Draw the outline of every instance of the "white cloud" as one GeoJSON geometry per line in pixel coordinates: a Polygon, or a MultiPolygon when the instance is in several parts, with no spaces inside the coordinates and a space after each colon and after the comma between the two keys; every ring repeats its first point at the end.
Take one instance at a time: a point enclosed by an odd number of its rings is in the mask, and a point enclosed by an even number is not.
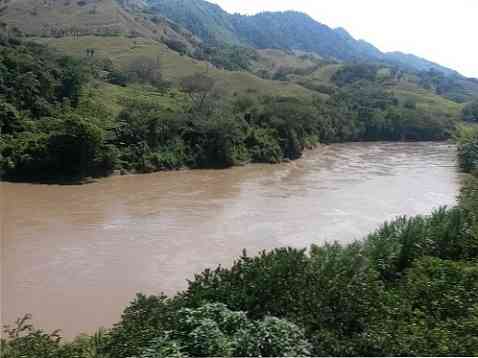
{"type": "Polygon", "coordinates": [[[478,0],[403,0],[399,1],[379,0],[209,0],[218,4],[229,12],[238,12],[244,14],[252,14],[262,11],[272,11],[295,10],[305,12],[318,21],[333,27],[344,26],[355,38],[361,38],[370,42],[384,51],[399,51],[411,53],[428,59],[457,70],[464,75],[478,77],[478,0]]]}

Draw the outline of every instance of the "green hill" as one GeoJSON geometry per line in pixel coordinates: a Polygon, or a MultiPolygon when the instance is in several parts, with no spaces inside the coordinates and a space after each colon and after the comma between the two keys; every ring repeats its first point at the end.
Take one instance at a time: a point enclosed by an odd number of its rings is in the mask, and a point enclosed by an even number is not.
{"type": "Polygon", "coordinates": [[[170,39],[179,40],[188,43],[195,39],[188,32],[178,28],[174,29],[170,21],[161,17],[152,18],[143,13],[145,4],[138,0],[82,0],[76,1],[54,0],[0,0],[0,19],[3,29],[14,35],[40,36],[45,37],[83,36],[87,35],[145,37],[155,39],[170,39]]]}
{"type": "Polygon", "coordinates": [[[53,38],[42,38],[37,40],[70,55],[77,57],[84,57],[86,48],[95,49],[95,57],[110,60],[116,65],[126,71],[129,65],[138,59],[145,57],[159,61],[164,78],[177,86],[181,79],[190,75],[207,72],[209,76],[216,79],[218,87],[222,88],[221,92],[225,95],[253,93],[260,95],[303,97],[313,97],[313,92],[295,83],[266,80],[244,71],[229,71],[213,67],[206,62],[197,60],[187,56],[183,56],[163,44],[153,40],[141,38],[132,39],[124,37],[85,36],[78,38],[73,37],[53,38]]]}
{"type": "MultiPolygon", "coordinates": [[[[120,68],[127,69],[130,64],[139,58],[145,57],[157,60],[161,63],[161,71],[166,79],[176,84],[184,77],[195,73],[207,71],[210,76],[216,79],[219,88],[224,95],[241,94],[245,95],[249,94],[307,98],[318,96],[325,98],[340,87],[331,78],[345,65],[332,63],[308,56],[299,56],[279,50],[258,50],[256,59],[252,64],[251,73],[246,71],[229,71],[213,67],[206,62],[193,59],[187,56],[182,56],[165,45],[149,39],[134,39],[122,37],[86,36],[78,38],[73,37],[55,38],[42,38],[37,40],[67,54],[79,57],[85,57],[85,48],[92,48],[96,50],[96,57],[110,60],[120,68]],[[273,80],[281,70],[285,73],[283,80],[273,80]]],[[[463,105],[453,101],[421,87],[416,77],[406,76],[399,79],[388,77],[376,79],[383,84],[404,102],[410,99],[420,107],[433,113],[446,113],[456,118],[460,116],[463,105]]]]}
{"type": "Polygon", "coordinates": [[[261,49],[275,48],[280,49],[290,49],[316,52],[322,56],[344,60],[354,60],[374,58],[378,58],[382,55],[379,50],[368,44],[355,40],[343,30],[334,30],[315,21],[310,17],[302,13],[290,11],[284,12],[265,12],[252,16],[244,16],[237,14],[229,14],[216,5],[202,0],[149,0],[148,3],[153,11],[163,15],[180,24],[207,42],[223,42],[250,46],[261,49]]]}
{"type": "Polygon", "coordinates": [[[151,11],[165,16],[176,22],[207,42],[223,42],[263,49],[273,48],[278,49],[299,50],[318,53],[322,57],[345,61],[377,61],[400,66],[417,71],[433,69],[441,71],[449,75],[457,73],[453,70],[419,57],[398,52],[388,53],[383,53],[371,44],[362,40],[356,40],[343,28],[333,29],[316,21],[306,14],[294,11],[278,12],[264,12],[251,16],[227,13],[218,6],[203,0],[148,0],[151,11]]]}
{"type": "Polygon", "coordinates": [[[177,79],[181,74],[196,71],[199,67],[208,68],[204,61],[212,63],[213,67],[251,72],[257,76],[221,73],[216,75],[230,85],[228,78],[240,78],[240,81],[233,81],[240,89],[257,87],[261,93],[265,88],[278,87],[278,93],[285,93],[283,83],[267,84],[257,77],[267,80],[288,80],[308,89],[300,91],[295,88],[292,92],[303,94],[311,90],[323,94],[329,94],[331,84],[326,75],[325,81],[316,74],[329,74],[329,79],[338,64],[351,62],[374,63],[392,67],[397,67],[416,76],[418,87],[459,103],[470,102],[478,96],[478,84],[463,77],[451,70],[415,56],[397,52],[385,54],[367,42],[355,39],[343,28],[332,29],[299,12],[266,12],[251,16],[229,14],[216,5],[202,0],[83,0],[77,1],[43,0],[0,0],[0,23],[9,33],[40,37],[68,53],[82,54],[78,49],[86,50],[89,46],[81,39],[85,36],[104,36],[108,41],[92,41],[93,47],[115,62],[122,63],[127,58],[133,58],[142,51],[136,47],[129,49],[130,55],[122,53],[119,60],[112,48],[120,39],[135,38],[137,43],[153,40],[162,57],[167,76],[177,79]],[[195,59],[178,59],[174,53],[179,52],[195,59]],[[163,44],[167,44],[172,51],[168,51],[163,44]],[[442,79],[435,73],[443,73],[442,79]],[[428,70],[437,71],[430,74],[428,70]]]}
{"type": "Polygon", "coordinates": [[[167,17],[186,28],[202,39],[208,42],[217,42],[230,43],[238,45],[242,42],[237,35],[232,21],[232,16],[230,15],[217,5],[205,1],[195,0],[179,0],[175,1],[163,0],[148,0],[147,3],[152,12],[160,14],[167,17]]]}

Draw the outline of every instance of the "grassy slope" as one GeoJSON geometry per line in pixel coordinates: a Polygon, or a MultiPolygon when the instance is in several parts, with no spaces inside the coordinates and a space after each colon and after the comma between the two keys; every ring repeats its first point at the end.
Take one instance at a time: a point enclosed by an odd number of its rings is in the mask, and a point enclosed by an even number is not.
{"type": "Polygon", "coordinates": [[[88,86],[85,90],[86,97],[103,106],[114,116],[116,116],[123,109],[124,99],[137,99],[142,101],[153,102],[161,105],[166,109],[170,109],[175,112],[184,102],[184,94],[173,90],[166,93],[162,93],[148,86],[133,85],[126,87],[100,82],[94,82],[88,86]]]}
{"type": "Polygon", "coordinates": [[[267,49],[263,50],[257,50],[258,58],[257,62],[254,67],[257,69],[276,70],[282,67],[286,67],[302,69],[307,68],[314,66],[314,62],[309,59],[302,59],[298,56],[281,50],[275,49],[267,49]]]}
{"type": "MultiPolygon", "coordinates": [[[[158,59],[161,64],[165,79],[178,83],[181,78],[199,72],[208,72],[210,76],[217,80],[217,85],[221,92],[230,95],[236,93],[240,94],[271,95],[301,97],[311,98],[316,93],[292,82],[299,82],[304,79],[329,86],[334,86],[331,79],[334,74],[342,65],[332,64],[322,66],[317,70],[307,77],[291,76],[292,83],[276,81],[265,80],[246,72],[233,72],[218,69],[208,66],[206,62],[198,61],[186,56],[182,56],[156,41],[142,38],[84,36],[79,38],[66,37],[57,39],[51,38],[41,38],[37,40],[72,55],[79,56],[84,56],[85,48],[95,48],[97,56],[111,59],[118,66],[125,68],[135,59],[142,56],[158,59]]],[[[425,109],[433,113],[445,112],[457,118],[464,105],[456,103],[417,86],[411,78],[406,78],[400,81],[392,81],[388,87],[400,100],[413,99],[419,108],[425,109]]],[[[258,60],[254,65],[254,70],[261,69],[277,69],[282,66],[303,69],[311,66],[315,63],[308,59],[302,59],[279,50],[261,50],[258,60]]],[[[127,90],[120,89],[112,91],[120,96],[133,95],[132,91],[140,91],[139,87],[127,90]]],[[[144,94],[154,93],[146,90],[144,94]]]]}
{"type": "Polygon", "coordinates": [[[416,102],[418,107],[433,113],[444,112],[454,117],[459,117],[464,105],[452,101],[419,87],[414,83],[403,81],[401,81],[390,88],[400,100],[412,99],[416,102]]]}
{"type": "MultiPolygon", "coordinates": [[[[419,108],[435,113],[446,113],[454,117],[459,117],[460,113],[463,108],[463,105],[452,101],[422,88],[417,85],[413,76],[406,76],[405,78],[399,81],[389,81],[387,86],[396,96],[399,100],[404,101],[408,99],[414,100],[419,108]]],[[[310,77],[319,83],[326,84],[330,86],[334,86],[332,79],[333,75],[343,66],[339,64],[332,64],[321,67],[310,76],[310,77]]],[[[381,69],[378,74],[379,77],[385,78],[389,75],[389,71],[385,69],[381,69]]]]}
{"type": "Polygon", "coordinates": [[[0,21],[8,25],[9,29],[17,28],[27,35],[42,36],[52,36],[70,34],[90,34],[103,35],[121,34],[125,35],[138,34],[144,37],[159,39],[163,38],[176,39],[188,43],[189,39],[186,33],[179,33],[170,27],[166,20],[154,23],[144,16],[132,10],[128,11],[121,7],[116,0],[86,0],[80,1],[72,0],[0,0],[0,21]]]}
{"type": "Polygon", "coordinates": [[[232,72],[209,67],[206,62],[198,61],[186,56],[182,56],[156,41],[140,38],[134,39],[122,37],[105,37],[87,36],[78,38],[67,37],[56,39],[50,38],[46,39],[42,38],[38,40],[71,55],[83,56],[86,48],[95,48],[97,56],[111,59],[115,64],[123,68],[136,59],[143,56],[158,59],[162,67],[162,71],[165,78],[176,83],[182,78],[195,73],[208,71],[209,75],[217,80],[217,86],[223,91],[230,94],[235,93],[255,93],[259,95],[270,95],[304,97],[311,97],[313,93],[298,85],[289,83],[265,80],[259,78],[247,72],[232,72]]]}
{"type": "MultiPolygon", "coordinates": [[[[43,38],[39,40],[70,54],[79,56],[84,55],[85,48],[95,48],[98,56],[109,58],[119,66],[124,68],[136,58],[143,56],[157,58],[161,62],[165,78],[177,83],[181,78],[194,73],[206,71],[218,81],[218,86],[225,94],[242,93],[251,93],[259,95],[272,95],[302,97],[310,97],[318,94],[299,85],[306,82],[316,89],[318,85],[334,87],[331,78],[341,65],[323,65],[313,73],[306,76],[289,75],[290,83],[264,80],[247,72],[230,72],[208,67],[207,63],[180,55],[152,39],[169,38],[181,39],[185,44],[192,40],[185,32],[175,31],[165,19],[153,24],[137,11],[127,11],[114,0],[84,0],[82,6],[80,1],[54,0],[0,0],[0,22],[7,22],[11,28],[18,27],[24,32],[47,36],[53,29],[61,29],[67,34],[75,30],[80,33],[101,33],[118,31],[123,34],[139,33],[143,38],[84,36],[79,37],[43,38]]],[[[395,81],[388,87],[402,100],[413,99],[419,107],[434,112],[445,112],[457,117],[463,106],[418,87],[412,77],[405,80],[395,81]]],[[[296,56],[281,50],[259,50],[258,59],[253,65],[253,72],[265,70],[272,74],[282,67],[297,69],[313,68],[317,61],[296,56]]],[[[468,84],[472,93],[478,85],[468,84]]],[[[197,11],[204,10],[198,6],[197,11]]]]}
{"type": "Polygon", "coordinates": [[[332,85],[332,78],[335,73],[343,66],[339,64],[333,64],[331,65],[327,65],[323,67],[320,68],[313,73],[312,73],[310,77],[315,80],[326,83],[327,84],[332,85]]]}

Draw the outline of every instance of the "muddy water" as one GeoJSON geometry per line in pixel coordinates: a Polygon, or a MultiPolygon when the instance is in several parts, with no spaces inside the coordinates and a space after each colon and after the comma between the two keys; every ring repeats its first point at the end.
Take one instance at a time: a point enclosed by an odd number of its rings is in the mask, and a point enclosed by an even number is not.
{"type": "Polygon", "coordinates": [[[404,214],[428,213],[437,206],[454,204],[460,180],[455,163],[455,147],[445,144],[429,143],[399,144],[336,144],[309,152],[297,162],[275,165],[253,165],[221,171],[187,171],[137,176],[115,177],[80,186],[39,185],[0,183],[0,208],[3,220],[2,237],[2,312],[4,324],[27,312],[33,313],[36,323],[47,329],[61,328],[68,337],[102,326],[109,326],[119,319],[121,311],[137,292],[170,294],[185,287],[185,280],[206,267],[227,264],[245,248],[251,253],[285,245],[299,247],[331,241],[349,242],[364,235],[385,220],[404,214]]]}

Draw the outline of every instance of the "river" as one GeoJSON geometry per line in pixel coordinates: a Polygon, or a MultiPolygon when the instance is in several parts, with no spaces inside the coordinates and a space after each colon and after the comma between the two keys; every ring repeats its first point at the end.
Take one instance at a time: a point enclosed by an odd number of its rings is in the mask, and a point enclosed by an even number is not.
{"type": "Polygon", "coordinates": [[[456,167],[456,148],[444,143],[351,143],[326,146],[309,152],[298,161],[276,165],[251,165],[225,170],[202,170],[173,172],[102,179],[90,184],[71,186],[7,183],[0,183],[0,208],[2,214],[1,299],[3,323],[10,323],[27,312],[32,313],[36,324],[50,331],[60,327],[67,338],[103,326],[108,327],[119,319],[122,310],[137,292],[173,294],[186,286],[186,279],[205,268],[220,264],[227,265],[245,249],[250,253],[283,246],[304,247],[329,241],[349,242],[362,237],[381,223],[400,215],[426,214],[439,205],[454,205],[461,178],[456,167]]]}

